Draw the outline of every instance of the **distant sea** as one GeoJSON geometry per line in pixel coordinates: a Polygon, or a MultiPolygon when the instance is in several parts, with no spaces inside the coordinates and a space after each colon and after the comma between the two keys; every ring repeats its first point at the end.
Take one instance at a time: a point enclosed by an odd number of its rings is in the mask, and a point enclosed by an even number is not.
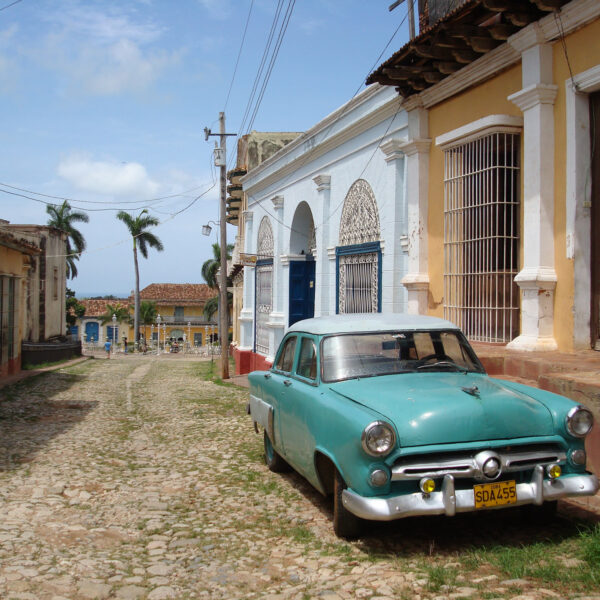
{"type": "Polygon", "coordinates": [[[124,292],[102,291],[95,291],[93,292],[76,292],[76,297],[79,299],[84,299],[88,298],[108,296],[112,295],[116,298],[122,298],[120,299],[128,298],[131,292],[124,292]]]}

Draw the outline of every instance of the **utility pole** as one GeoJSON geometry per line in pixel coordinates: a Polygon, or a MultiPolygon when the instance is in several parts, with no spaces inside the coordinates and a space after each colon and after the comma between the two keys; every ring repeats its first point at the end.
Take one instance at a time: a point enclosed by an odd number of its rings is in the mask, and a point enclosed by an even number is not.
{"type": "Polygon", "coordinates": [[[221,380],[229,379],[229,373],[228,330],[227,273],[227,246],[226,223],[226,159],[227,155],[226,148],[225,119],[225,113],[221,111],[219,115],[220,129],[220,148],[221,152],[220,175],[220,244],[221,248],[220,259],[220,319],[221,365],[221,380]]]}
{"type": "Polygon", "coordinates": [[[238,135],[225,133],[225,112],[219,112],[220,134],[213,134],[209,128],[204,129],[206,141],[211,136],[220,136],[220,147],[215,149],[215,165],[220,167],[220,254],[219,289],[219,334],[221,349],[221,378],[224,380],[229,378],[228,326],[227,279],[227,249],[226,218],[226,156],[226,137],[238,135]]]}

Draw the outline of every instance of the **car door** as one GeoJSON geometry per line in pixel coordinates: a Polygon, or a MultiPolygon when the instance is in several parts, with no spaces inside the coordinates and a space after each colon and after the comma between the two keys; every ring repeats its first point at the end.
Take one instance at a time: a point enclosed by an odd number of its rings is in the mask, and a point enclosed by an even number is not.
{"type": "Polygon", "coordinates": [[[281,410],[280,419],[281,433],[286,455],[298,471],[308,475],[314,470],[314,454],[315,442],[314,431],[311,424],[315,418],[319,418],[317,403],[318,394],[317,375],[318,371],[316,343],[312,336],[302,335],[298,341],[297,357],[290,377],[287,384],[283,410],[281,410]]]}
{"type": "Polygon", "coordinates": [[[265,397],[265,400],[271,403],[274,411],[273,418],[274,438],[272,442],[278,451],[285,456],[285,436],[283,433],[281,425],[285,419],[285,415],[289,403],[287,401],[288,390],[291,383],[291,374],[295,358],[297,342],[297,334],[286,336],[282,342],[269,376],[268,388],[269,392],[269,398],[265,397]]]}

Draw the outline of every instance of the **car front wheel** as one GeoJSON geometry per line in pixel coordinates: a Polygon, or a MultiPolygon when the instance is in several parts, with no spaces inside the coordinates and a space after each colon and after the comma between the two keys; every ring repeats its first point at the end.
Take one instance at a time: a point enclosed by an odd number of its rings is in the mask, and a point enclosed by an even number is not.
{"type": "Polygon", "coordinates": [[[333,520],[334,532],[339,537],[347,539],[354,539],[359,537],[362,531],[363,520],[358,517],[349,511],[343,506],[342,493],[347,486],[338,471],[336,469],[334,477],[334,495],[333,520]]]}
{"type": "Polygon", "coordinates": [[[266,464],[271,471],[276,473],[288,471],[290,468],[286,461],[280,456],[274,448],[270,439],[266,431],[264,433],[264,452],[266,464]]]}

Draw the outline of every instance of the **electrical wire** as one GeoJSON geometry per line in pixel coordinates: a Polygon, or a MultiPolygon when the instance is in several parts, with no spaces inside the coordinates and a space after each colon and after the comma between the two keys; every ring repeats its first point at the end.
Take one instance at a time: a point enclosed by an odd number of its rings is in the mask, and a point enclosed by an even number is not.
{"type": "Polygon", "coordinates": [[[235,65],[234,70],[230,84],[226,99],[223,110],[224,113],[227,107],[232,89],[237,71],[240,59],[246,36],[254,3],[254,0],[251,0],[249,11],[247,16],[243,34],[235,65]]]}
{"type": "Polygon", "coordinates": [[[2,7],[0,7],[0,11],[6,10],[7,9],[17,4],[23,0],[16,0],[11,3],[2,7]]]}

